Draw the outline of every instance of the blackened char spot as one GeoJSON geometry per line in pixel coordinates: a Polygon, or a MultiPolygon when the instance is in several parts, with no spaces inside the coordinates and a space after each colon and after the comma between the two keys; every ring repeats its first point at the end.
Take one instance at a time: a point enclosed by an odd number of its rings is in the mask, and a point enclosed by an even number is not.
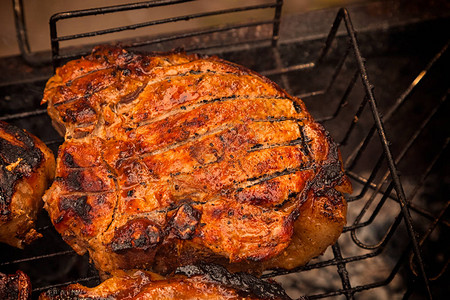
{"type": "Polygon", "coordinates": [[[27,299],[31,298],[31,285],[30,280],[27,275],[21,271],[17,271],[15,274],[9,275],[4,274],[0,273],[0,299],[27,299]]]}
{"type": "Polygon", "coordinates": [[[342,172],[340,163],[337,160],[337,162],[330,164],[329,164],[322,166],[316,177],[312,189],[317,190],[325,188],[331,188],[334,186],[339,184],[339,180],[344,176],[343,172],[342,172]]]}
{"type": "Polygon", "coordinates": [[[179,238],[184,240],[188,239],[192,239],[201,216],[201,213],[190,205],[186,203],[179,207],[176,213],[172,219],[171,219],[169,228],[170,228],[172,233],[179,238]]]}
{"type": "Polygon", "coordinates": [[[142,219],[134,219],[129,221],[124,225],[120,227],[115,230],[114,236],[109,246],[112,250],[112,251],[120,253],[127,250],[140,250],[144,251],[155,248],[162,240],[163,236],[158,226],[149,220],[144,218],[142,219]]]}
{"type": "Polygon", "coordinates": [[[74,162],[73,157],[70,153],[66,152],[65,151],[62,157],[62,160],[65,165],[70,168],[75,168],[80,167],[74,162]]]}
{"type": "Polygon", "coordinates": [[[69,191],[81,191],[82,189],[83,175],[81,171],[79,170],[74,170],[70,172],[69,173],[66,178],[65,183],[66,184],[69,191]]]}
{"type": "Polygon", "coordinates": [[[189,277],[198,276],[204,276],[209,280],[234,289],[240,292],[241,296],[245,297],[248,296],[255,296],[264,299],[291,299],[285,292],[283,288],[277,284],[267,282],[249,274],[241,272],[236,274],[231,273],[225,268],[219,265],[199,263],[200,264],[183,266],[176,269],[175,274],[181,274],[189,277]]]}
{"type": "Polygon", "coordinates": [[[31,148],[35,147],[35,144],[33,139],[24,131],[19,128],[9,124],[5,122],[0,121],[0,130],[4,131],[7,134],[12,136],[16,139],[24,144],[25,148],[31,148]]]}
{"type": "Polygon", "coordinates": [[[293,101],[293,105],[295,110],[297,113],[301,113],[302,111],[302,109],[300,105],[297,101],[293,101]]]}
{"type": "Polygon", "coordinates": [[[90,206],[87,202],[87,196],[74,197],[72,196],[70,197],[63,197],[60,201],[59,206],[59,210],[62,211],[70,211],[80,218],[86,223],[90,224],[92,223],[92,219],[89,213],[92,209],[91,204],[90,206]]]}
{"type": "Polygon", "coordinates": [[[15,192],[16,185],[19,181],[22,178],[31,176],[44,161],[44,155],[40,149],[35,144],[33,138],[24,131],[7,123],[0,121],[0,131],[11,138],[16,142],[12,143],[6,139],[0,138],[0,148],[1,152],[0,161],[0,219],[8,219],[11,213],[10,208],[11,200],[15,192]],[[12,169],[9,167],[12,163],[16,166],[12,169]]]}
{"type": "Polygon", "coordinates": [[[312,192],[318,197],[326,196],[333,204],[338,204],[341,200],[341,194],[333,187],[340,185],[344,176],[340,163],[337,160],[336,162],[322,166],[315,178],[311,186],[312,192]]]}

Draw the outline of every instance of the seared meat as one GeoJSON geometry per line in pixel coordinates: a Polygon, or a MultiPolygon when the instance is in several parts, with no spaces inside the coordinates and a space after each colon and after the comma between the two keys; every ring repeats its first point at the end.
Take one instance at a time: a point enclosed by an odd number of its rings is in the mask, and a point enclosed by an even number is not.
{"type": "Polygon", "coordinates": [[[199,266],[186,266],[179,269],[177,275],[167,278],[150,272],[137,270],[121,271],[114,271],[114,276],[96,287],[90,288],[77,284],[70,285],[64,288],[53,288],[40,295],[40,300],[76,299],[198,299],[290,299],[279,285],[266,282],[247,274],[230,274],[224,267],[209,265],[201,265],[199,266]]]}
{"type": "Polygon", "coordinates": [[[0,273],[0,299],[5,300],[25,300],[30,299],[31,295],[31,284],[29,279],[26,274],[19,270],[13,275],[7,275],[0,273]]]}
{"type": "Polygon", "coordinates": [[[53,120],[65,135],[65,141],[58,152],[56,180],[44,197],[45,205],[56,228],[62,236],[80,255],[88,251],[97,268],[105,273],[117,269],[145,268],[165,274],[180,266],[202,261],[221,263],[235,270],[259,270],[276,267],[291,268],[304,264],[312,258],[319,255],[338,238],[346,221],[346,203],[342,193],[351,193],[351,185],[344,173],[338,149],[327,132],[308,113],[302,101],[287,94],[274,83],[249,70],[218,58],[178,53],[139,55],[117,48],[100,47],[87,57],[73,61],[58,69],[46,86],[43,102],[48,102],[48,111],[53,120]]]}
{"type": "Polygon", "coordinates": [[[25,245],[42,236],[34,228],[37,215],[43,204],[42,200],[42,196],[54,177],[55,167],[55,160],[52,152],[47,148],[45,144],[34,136],[16,127],[1,121],[0,122],[0,241],[22,249],[25,245]]]}

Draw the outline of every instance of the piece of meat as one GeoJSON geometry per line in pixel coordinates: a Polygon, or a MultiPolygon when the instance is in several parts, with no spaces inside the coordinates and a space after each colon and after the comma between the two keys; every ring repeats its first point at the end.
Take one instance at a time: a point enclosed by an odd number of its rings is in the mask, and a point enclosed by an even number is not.
{"type": "Polygon", "coordinates": [[[215,57],[205,57],[174,52],[144,55],[131,53],[119,48],[98,47],[89,56],[70,62],[58,69],[46,86],[43,102],[48,102],[48,111],[53,120],[65,135],[65,141],[59,150],[56,179],[44,197],[45,206],[55,226],[65,241],[81,255],[87,251],[98,269],[107,273],[117,269],[143,268],[166,274],[179,266],[201,261],[220,263],[234,271],[245,270],[259,271],[269,268],[294,268],[319,255],[338,238],[346,221],[346,202],[342,193],[351,193],[351,185],[344,173],[338,148],[329,135],[308,113],[302,101],[287,94],[273,82],[247,69],[215,57]]]}
{"type": "Polygon", "coordinates": [[[12,246],[21,248],[42,236],[34,229],[37,215],[43,204],[42,196],[50,184],[53,179],[55,171],[55,159],[52,152],[48,149],[44,143],[34,136],[25,131],[7,123],[0,121],[0,242],[6,243],[12,246]]]}
{"type": "Polygon", "coordinates": [[[261,280],[249,274],[231,274],[223,267],[211,265],[203,265],[195,266],[189,265],[177,270],[176,275],[166,278],[151,272],[138,270],[114,271],[114,276],[106,280],[96,287],[90,288],[78,284],[74,284],[61,288],[53,288],[41,294],[39,300],[85,299],[206,299],[290,299],[279,285],[261,280]]]}
{"type": "Polygon", "coordinates": [[[7,275],[0,272],[0,299],[5,300],[26,300],[30,299],[31,295],[31,285],[29,277],[23,272],[19,270],[13,275],[7,275]]]}

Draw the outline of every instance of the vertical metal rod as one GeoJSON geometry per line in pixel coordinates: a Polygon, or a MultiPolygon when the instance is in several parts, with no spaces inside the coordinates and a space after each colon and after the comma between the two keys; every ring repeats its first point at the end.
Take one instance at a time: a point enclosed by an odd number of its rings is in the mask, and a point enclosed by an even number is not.
{"type": "Polygon", "coordinates": [[[335,19],[331,29],[327,37],[325,44],[321,50],[321,51],[317,59],[315,65],[320,64],[325,56],[328,52],[331,46],[331,44],[335,37],[340,24],[343,17],[343,12],[340,10],[337,15],[335,19]]]}
{"type": "Polygon", "coordinates": [[[15,24],[18,43],[19,48],[22,55],[23,56],[27,56],[30,52],[30,48],[28,39],[26,26],[25,21],[23,5],[23,1],[21,0],[12,0],[13,7],[15,24]]]}
{"type": "Polygon", "coordinates": [[[57,39],[57,32],[56,23],[58,19],[57,19],[54,14],[50,19],[49,23],[50,29],[51,44],[52,58],[52,62],[54,70],[56,70],[56,69],[59,64],[59,58],[58,60],[59,54],[59,42],[57,39]]]}
{"type": "Polygon", "coordinates": [[[394,183],[397,194],[400,201],[399,202],[410,238],[413,246],[413,250],[417,260],[422,278],[426,288],[429,300],[432,296],[428,280],[416,236],[412,223],[412,219],[407,204],[406,197],[397,172],[396,165],[389,147],[389,144],[380,115],[377,113],[378,109],[375,100],[372,87],[368,80],[368,76],[365,67],[363,59],[359,49],[354,29],[347,10],[345,9],[340,9],[344,15],[344,19],[347,30],[353,44],[354,54],[361,72],[361,76],[369,101],[380,138],[388,163],[389,168],[391,172],[391,176],[394,183]]]}
{"type": "MultiPolygon", "coordinates": [[[[412,93],[414,89],[424,77],[431,68],[442,55],[447,51],[450,41],[432,58],[432,59],[427,65],[424,70],[421,71],[412,82],[399,98],[397,98],[394,104],[384,115],[383,119],[386,121],[392,117],[392,116],[412,93]]],[[[376,127],[374,124],[363,141],[356,147],[354,152],[349,156],[346,162],[347,168],[351,169],[358,160],[360,155],[366,147],[375,132],[376,127]]]]}
{"type": "Polygon", "coordinates": [[[315,119],[317,120],[315,121],[322,122],[323,122],[331,120],[336,118],[343,107],[346,105],[348,97],[353,89],[354,86],[358,77],[359,73],[358,71],[355,71],[354,75],[353,75],[351,80],[344,93],[334,112],[331,116],[323,118],[320,120],[315,119]]]}
{"type": "MultiPolygon", "coordinates": [[[[346,269],[345,264],[346,263],[340,262],[337,265],[338,272],[341,279],[342,284],[344,292],[346,299],[354,299],[354,297],[353,293],[349,291],[351,288],[348,272],[346,269]]],[[[338,242],[336,242],[332,247],[333,253],[335,257],[336,261],[342,261],[342,256],[338,242]]]]}
{"type": "MultiPolygon", "coordinates": [[[[372,171],[369,177],[365,183],[359,194],[359,195],[352,197],[349,198],[349,202],[357,200],[362,198],[368,190],[375,178],[375,177],[380,169],[384,160],[384,156],[385,155],[381,154],[375,165],[372,169],[372,171]]],[[[380,183],[377,190],[381,189],[381,185],[380,183]]],[[[370,201],[372,200],[367,200],[370,201]]]]}
{"type": "Polygon", "coordinates": [[[368,94],[366,94],[363,99],[351,123],[348,128],[344,137],[340,142],[339,144],[341,145],[345,145],[347,142],[347,141],[359,120],[359,118],[361,115],[369,99],[367,95],[368,94]]]}
{"type": "Polygon", "coordinates": [[[283,4],[283,0],[277,0],[276,2],[276,6],[275,10],[273,27],[272,38],[272,47],[276,47],[278,43],[279,37],[280,24],[282,9],[283,4]]]}

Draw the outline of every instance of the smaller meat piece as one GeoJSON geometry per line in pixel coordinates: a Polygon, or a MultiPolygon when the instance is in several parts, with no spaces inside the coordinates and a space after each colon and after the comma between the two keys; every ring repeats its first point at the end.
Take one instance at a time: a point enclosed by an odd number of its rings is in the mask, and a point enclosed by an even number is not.
{"type": "Polygon", "coordinates": [[[30,299],[31,293],[31,284],[29,278],[26,274],[19,270],[13,275],[6,275],[0,272],[0,299],[7,300],[23,300],[30,299]]]}
{"type": "Polygon", "coordinates": [[[54,177],[55,167],[55,161],[53,153],[48,149],[44,143],[34,136],[27,132],[7,123],[0,121],[0,242],[6,243],[17,248],[24,248],[24,245],[29,243],[42,236],[35,229],[35,222],[39,211],[43,205],[42,196],[54,177]]]}
{"type": "Polygon", "coordinates": [[[267,282],[248,274],[242,273],[233,274],[229,272],[221,265],[191,265],[178,268],[174,276],[166,278],[152,272],[137,270],[130,270],[126,271],[118,270],[114,272],[113,276],[96,287],[90,288],[77,284],[73,284],[61,289],[53,288],[40,295],[40,300],[84,299],[290,299],[285,292],[279,285],[267,282]]]}

